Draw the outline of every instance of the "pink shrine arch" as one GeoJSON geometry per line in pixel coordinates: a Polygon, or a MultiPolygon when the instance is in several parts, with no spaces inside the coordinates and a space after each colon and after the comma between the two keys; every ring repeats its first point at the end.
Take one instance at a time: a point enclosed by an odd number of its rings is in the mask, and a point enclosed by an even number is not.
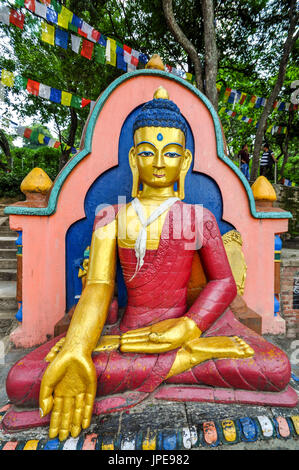
{"type": "Polygon", "coordinates": [[[292,216],[284,211],[272,209],[266,212],[257,211],[251,188],[243,175],[225,154],[221,125],[217,115],[207,98],[191,85],[178,77],[156,70],[144,70],[124,75],[113,82],[98,99],[90,115],[84,131],[79,152],[70,160],[57,177],[51,190],[47,207],[33,207],[11,206],[6,208],[6,214],[10,215],[11,230],[22,231],[23,247],[23,273],[22,286],[23,322],[11,335],[12,342],[18,347],[31,347],[45,342],[54,332],[54,326],[64,316],[66,309],[66,235],[72,225],[85,217],[84,202],[88,191],[98,177],[118,165],[118,150],[119,138],[124,121],[133,110],[153,98],[154,92],[160,85],[167,89],[171,100],[177,104],[192,130],[195,149],[193,171],[201,173],[213,179],[220,189],[223,207],[222,218],[242,234],[244,256],[247,264],[247,275],[244,296],[247,305],[262,316],[262,332],[276,334],[285,332],[285,321],[279,316],[274,316],[274,235],[288,230],[288,219],[292,216]]]}

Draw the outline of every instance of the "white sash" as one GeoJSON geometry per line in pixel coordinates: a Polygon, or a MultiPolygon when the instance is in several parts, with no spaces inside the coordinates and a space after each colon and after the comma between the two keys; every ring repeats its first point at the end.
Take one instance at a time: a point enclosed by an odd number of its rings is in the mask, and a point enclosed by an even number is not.
{"type": "Polygon", "coordinates": [[[141,224],[141,228],[138,234],[135,244],[135,253],[137,260],[136,269],[134,274],[130,281],[134,278],[143,265],[144,263],[144,258],[146,251],[147,233],[146,228],[152,223],[161,215],[167,210],[176,202],[181,199],[177,197],[171,197],[163,202],[160,206],[155,209],[148,219],[146,219],[144,213],[142,205],[137,197],[134,199],[131,204],[135,211],[138,217],[141,224]]]}

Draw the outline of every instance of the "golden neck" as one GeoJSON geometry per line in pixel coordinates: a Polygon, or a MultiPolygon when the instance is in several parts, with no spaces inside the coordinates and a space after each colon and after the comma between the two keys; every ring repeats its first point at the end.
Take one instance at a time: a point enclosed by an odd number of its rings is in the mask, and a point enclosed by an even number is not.
{"type": "Polygon", "coordinates": [[[166,198],[167,199],[171,197],[177,197],[177,193],[174,189],[172,185],[167,187],[152,187],[144,183],[143,182],[143,187],[142,191],[138,194],[138,198],[143,202],[147,201],[153,203],[154,205],[156,200],[157,201],[163,202],[166,198]]]}

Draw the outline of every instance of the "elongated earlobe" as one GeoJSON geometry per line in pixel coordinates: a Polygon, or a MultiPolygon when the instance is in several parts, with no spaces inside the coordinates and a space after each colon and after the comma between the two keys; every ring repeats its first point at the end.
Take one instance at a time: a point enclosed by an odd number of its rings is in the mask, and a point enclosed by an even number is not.
{"type": "Polygon", "coordinates": [[[140,182],[139,177],[139,173],[136,160],[135,148],[133,147],[132,147],[129,152],[129,162],[132,174],[133,180],[132,186],[132,190],[131,194],[133,198],[137,197],[139,189],[140,182]]]}
{"type": "Polygon", "coordinates": [[[191,164],[192,160],[192,153],[187,149],[186,148],[185,153],[184,160],[180,174],[178,182],[178,189],[177,193],[179,198],[182,200],[185,198],[185,180],[186,176],[191,164]]]}

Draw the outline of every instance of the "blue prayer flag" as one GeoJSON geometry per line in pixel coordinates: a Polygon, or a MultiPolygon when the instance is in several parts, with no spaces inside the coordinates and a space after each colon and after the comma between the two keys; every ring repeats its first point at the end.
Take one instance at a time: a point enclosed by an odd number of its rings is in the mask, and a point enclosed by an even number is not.
{"type": "Polygon", "coordinates": [[[57,24],[58,20],[58,13],[54,10],[51,8],[47,7],[46,14],[46,18],[48,21],[52,23],[57,24]]]}
{"type": "Polygon", "coordinates": [[[44,143],[47,144],[49,143],[50,139],[49,137],[45,136],[44,137],[44,143]]]}
{"type": "Polygon", "coordinates": [[[262,97],[257,97],[257,99],[254,107],[257,108],[261,107],[262,103],[262,97]]]}
{"type": "Polygon", "coordinates": [[[228,103],[234,103],[235,97],[235,91],[232,91],[228,99],[228,103]]]}
{"type": "Polygon", "coordinates": [[[117,68],[123,70],[123,71],[127,71],[127,64],[124,60],[124,56],[123,51],[122,49],[122,53],[117,53],[117,68]]]}
{"type": "Polygon", "coordinates": [[[61,101],[61,90],[55,89],[56,88],[51,88],[50,96],[50,100],[56,103],[60,103],[61,101]]]}
{"type": "Polygon", "coordinates": [[[67,49],[68,45],[68,32],[60,29],[56,29],[55,38],[55,44],[65,49],[67,49]]]}
{"type": "Polygon", "coordinates": [[[73,13],[73,17],[71,23],[73,25],[76,27],[81,29],[82,28],[83,20],[74,14],[73,13]]]}
{"type": "Polygon", "coordinates": [[[98,41],[99,44],[106,47],[107,38],[103,35],[101,33],[101,35],[98,41]]]}

